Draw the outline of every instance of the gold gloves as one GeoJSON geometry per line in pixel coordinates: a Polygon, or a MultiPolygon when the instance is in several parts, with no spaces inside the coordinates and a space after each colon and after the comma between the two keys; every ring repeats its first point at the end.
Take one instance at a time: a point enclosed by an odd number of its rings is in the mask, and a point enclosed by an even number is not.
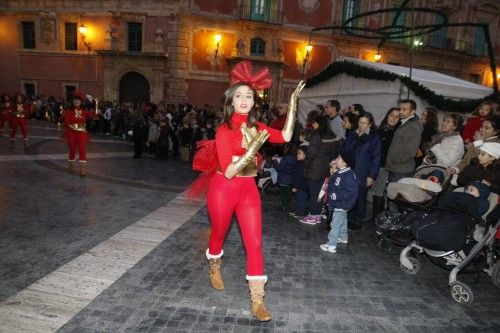
{"type": "Polygon", "coordinates": [[[305,85],[305,81],[300,81],[295,90],[290,97],[290,101],[289,103],[287,116],[284,127],[282,133],[283,133],[283,137],[287,142],[291,140],[295,126],[295,122],[297,118],[297,107],[298,97],[305,85]]]}
{"type": "MultiPolygon", "coordinates": [[[[240,173],[244,169],[251,163],[255,163],[255,158],[257,153],[260,148],[266,141],[269,137],[268,131],[264,130],[262,131],[258,131],[256,136],[249,142],[246,153],[238,160],[233,163],[235,172],[240,173]]],[[[242,126],[242,131],[244,131],[246,138],[249,138],[251,134],[247,133],[248,129],[242,126]]]]}

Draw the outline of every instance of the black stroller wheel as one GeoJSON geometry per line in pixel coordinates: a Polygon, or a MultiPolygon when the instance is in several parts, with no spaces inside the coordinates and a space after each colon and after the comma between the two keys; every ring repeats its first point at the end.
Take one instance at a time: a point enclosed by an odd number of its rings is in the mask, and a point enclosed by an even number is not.
{"type": "Polygon", "coordinates": [[[474,299],[473,293],[471,289],[465,284],[459,281],[454,281],[450,286],[450,292],[451,296],[454,300],[455,301],[460,304],[469,305],[473,303],[474,299]]]}
{"type": "Polygon", "coordinates": [[[491,272],[491,276],[492,282],[495,287],[500,288],[500,261],[497,261],[494,265],[491,272]]]}
{"type": "Polygon", "coordinates": [[[393,246],[386,238],[381,237],[380,236],[377,244],[378,248],[384,251],[389,253],[393,252],[394,247],[393,246]]]}

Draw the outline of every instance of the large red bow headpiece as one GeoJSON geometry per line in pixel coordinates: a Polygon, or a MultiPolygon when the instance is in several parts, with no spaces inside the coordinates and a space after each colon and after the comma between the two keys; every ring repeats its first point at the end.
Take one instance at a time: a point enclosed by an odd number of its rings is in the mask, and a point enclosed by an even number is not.
{"type": "Polygon", "coordinates": [[[231,84],[243,82],[249,85],[252,89],[257,90],[263,90],[269,88],[272,84],[272,80],[267,67],[264,68],[258,72],[254,75],[252,75],[252,66],[250,61],[244,60],[237,64],[233,69],[231,73],[231,84]]]}

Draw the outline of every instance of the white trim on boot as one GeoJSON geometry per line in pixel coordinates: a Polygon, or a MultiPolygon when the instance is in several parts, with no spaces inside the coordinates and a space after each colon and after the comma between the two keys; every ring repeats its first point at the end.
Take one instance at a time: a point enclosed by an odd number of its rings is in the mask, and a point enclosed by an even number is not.
{"type": "Polygon", "coordinates": [[[248,281],[263,280],[265,282],[267,282],[267,277],[266,275],[258,276],[254,276],[246,275],[246,280],[248,281]]]}
{"type": "Polygon", "coordinates": [[[209,253],[209,249],[207,249],[206,252],[206,257],[208,260],[213,259],[218,259],[222,257],[224,253],[223,249],[222,251],[221,249],[221,253],[217,255],[213,255],[209,253]]]}

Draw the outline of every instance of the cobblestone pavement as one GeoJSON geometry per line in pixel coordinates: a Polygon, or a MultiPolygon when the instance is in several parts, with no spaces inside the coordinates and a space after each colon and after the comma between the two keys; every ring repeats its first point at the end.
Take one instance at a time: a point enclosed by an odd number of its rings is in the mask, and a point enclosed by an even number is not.
{"type": "MultiPolygon", "coordinates": [[[[366,224],[361,231],[349,233],[349,243],[336,254],[325,253],[318,248],[326,239],[327,232],[322,225],[303,225],[280,211],[276,194],[267,194],[263,199],[263,244],[268,278],[266,302],[274,318],[270,323],[260,323],[251,317],[245,274],[245,258],[237,223],[233,224],[225,245],[222,270],[226,288],[223,292],[210,289],[204,252],[209,234],[208,216],[205,208],[201,209],[60,328],[59,332],[497,332],[500,325],[500,289],[495,288],[486,274],[459,275],[459,279],[469,285],[474,292],[475,302],[469,306],[459,305],[450,298],[447,283],[449,274],[422,257],[422,271],[415,275],[408,275],[399,270],[398,249],[389,253],[378,248],[374,228],[366,224]]],[[[183,190],[194,176],[187,165],[174,160],[160,161],[150,158],[135,161],[129,157],[105,157],[106,153],[129,152],[128,144],[93,141],[88,151],[104,154],[100,158],[89,159],[89,177],[82,179],[64,172],[65,160],[36,160],[8,162],[0,160],[0,211],[2,215],[0,226],[0,298],[6,299],[47,274],[169,202],[183,190]]],[[[31,154],[64,154],[64,141],[36,139],[31,154]]],[[[6,140],[0,139],[0,158],[23,153],[5,149],[6,140]]],[[[50,130],[38,129],[38,135],[43,136],[50,130]]]]}

